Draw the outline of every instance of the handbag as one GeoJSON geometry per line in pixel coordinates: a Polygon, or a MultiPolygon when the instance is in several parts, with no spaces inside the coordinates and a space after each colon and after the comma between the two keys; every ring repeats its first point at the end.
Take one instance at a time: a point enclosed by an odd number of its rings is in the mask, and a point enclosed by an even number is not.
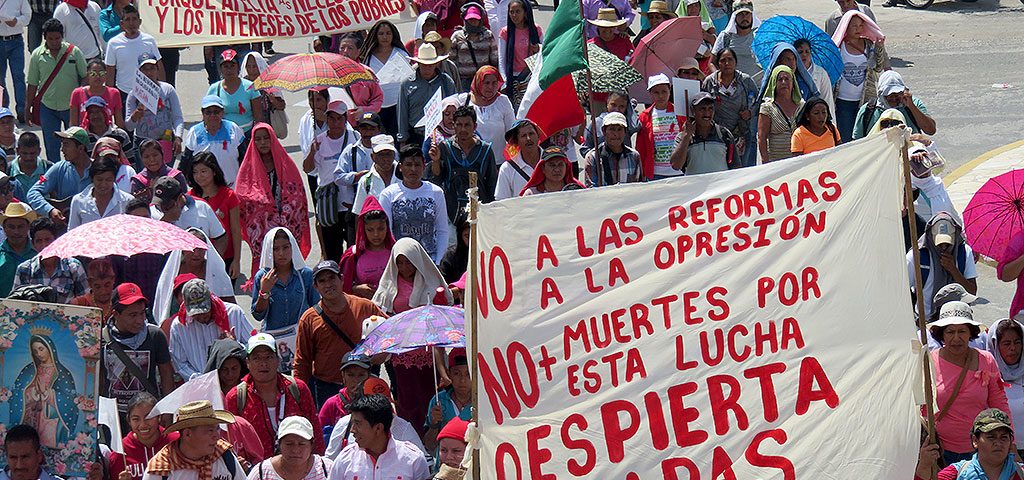
{"type": "Polygon", "coordinates": [[[286,138],[288,133],[288,126],[289,120],[285,111],[286,110],[279,110],[271,108],[269,118],[271,126],[273,129],[277,138],[282,140],[286,138]]]}
{"type": "Polygon", "coordinates": [[[315,212],[317,223],[323,227],[329,227],[336,224],[339,216],[339,208],[338,204],[339,188],[335,183],[330,183],[317,189],[314,194],[314,200],[315,212]]]}
{"type": "Polygon", "coordinates": [[[37,92],[35,97],[31,100],[32,108],[32,118],[29,120],[35,125],[41,125],[41,104],[43,96],[59,73],[75,46],[69,43],[65,52],[58,61],[54,68],[51,72],[49,76],[37,92]]]}

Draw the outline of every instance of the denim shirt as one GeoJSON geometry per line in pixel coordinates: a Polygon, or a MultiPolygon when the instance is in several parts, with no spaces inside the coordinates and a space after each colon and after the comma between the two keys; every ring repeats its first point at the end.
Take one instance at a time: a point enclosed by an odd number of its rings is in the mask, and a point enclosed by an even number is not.
{"type": "Polygon", "coordinates": [[[263,276],[267,274],[270,269],[262,268],[255,274],[251,311],[255,319],[264,322],[261,331],[272,331],[296,325],[301,315],[311,306],[315,304],[321,299],[313,284],[313,277],[312,270],[306,266],[301,269],[292,273],[287,284],[283,284],[280,279],[273,285],[270,295],[268,308],[261,312],[256,312],[255,308],[259,295],[259,286],[263,276]]]}

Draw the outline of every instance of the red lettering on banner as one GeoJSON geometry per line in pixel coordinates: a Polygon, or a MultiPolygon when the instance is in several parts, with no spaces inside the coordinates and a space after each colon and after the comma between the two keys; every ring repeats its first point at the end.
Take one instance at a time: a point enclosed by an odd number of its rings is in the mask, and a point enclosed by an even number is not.
{"type": "Polygon", "coordinates": [[[498,445],[495,454],[495,471],[499,480],[506,480],[504,457],[508,457],[512,459],[516,474],[515,479],[522,480],[522,470],[519,456],[514,446],[511,443],[505,442],[498,445]]]}
{"type": "Polygon", "coordinates": [[[697,367],[698,363],[695,361],[686,361],[684,351],[684,337],[681,335],[675,337],[676,351],[676,368],[680,371],[685,371],[697,367]]]}
{"type": "Polygon", "coordinates": [[[711,480],[716,480],[720,478],[724,480],[738,480],[732,467],[734,462],[725,450],[720,446],[716,446],[713,452],[712,467],[711,480]]]}
{"type": "Polygon", "coordinates": [[[776,421],[779,417],[778,404],[772,376],[778,374],[782,373],[786,370],[786,366],[782,361],[761,366],[750,368],[743,372],[744,377],[748,379],[758,379],[761,393],[761,404],[765,421],[770,423],[776,421]]]}
{"type": "Polygon", "coordinates": [[[577,251],[581,258],[588,258],[594,254],[594,249],[587,246],[583,228],[582,226],[577,226],[576,229],[577,251]]]}
{"type": "Polygon", "coordinates": [[[809,409],[810,403],[816,401],[824,401],[829,408],[834,409],[838,406],[840,401],[838,395],[817,359],[813,357],[805,357],[801,363],[795,411],[796,415],[804,415],[809,409]],[[815,385],[819,386],[816,390],[815,385]]]}
{"type": "Polygon", "coordinates": [[[630,246],[638,244],[644,238],[643,230],[634,224],[639,221],[638,215],[632,212],[630,212],[622,215],[619,219],[619,228],[621,232],[630,236],[624,239],[625,245],[630,246]]]}
{"type": "Polygon", "coordinates": [[[743,408],[739,403],[740,391],[740,385],[737,379],[729,375],[716,375],[708,377],[707,381],[712,415],[714,421],[716,434],[722,436],[729,432],[729,415],[730,411],[735,416],[737,427],[744,432],[749,426],[748,418],[743,408]],[[726,396],[723,389],[727,384],[729,391],[726,396]]]}
{"type": "Polygon", "coordinates": [[[799,276],[792,272],[784,272],[777,281],[772,277],[762,277],[757,280],[757,288],[758,308],[765,308],[769,294],[774,293],[781,304],[787,306],[793,306],[799,301],[808,301],[811,297],[821,299],[821,289],[818,283],[818,271],[813,267],[804,267],[799,276]]]}
{"type": "Polygon", "coordinates": [[[529,461],[529,468],[531,479],[548,480],[556,480],[558,476],[551,474],[543,474],[541,468],[543,464],[549,462],[552,458],[552,454],[550,449],[539,447],[539,440],[548,437],[551,432],[551,425],[540,425],[527,431],[526,435],[527,441],[527,457],[529,461]]]}
{"type": "Polygon", "coordinates": [[[561,437],[563,445],[570,450],[579,450],[586,454],[582,463],[575,459],[569,459],[567,462],[567,469],[570,474],[579,477],[589,474],[594,468],[596,464],[596,449],[591,441],[584,439],[577,440],[570,437],[569,432],[569,428],[575,426],[580,432],[584,432],[588,427],[588,423],[585,416],[575,413],[567,417],[561,428],[561,437]]]}
{"type": "Polygon", "coordinates": [[[602,223],[600,229],[598,248],[598,253],[602,254],[609,250],[609,247],[618,248],[622,247],[623,243],[618,231],[616,223],[611,218],[605,218],[602,223]]]}
{"type": "Polygon", "coordinates": [[[835,171],[827,171],[821,173],[818,178],[818,185],[828,191],[823,192],[821,196],[825,201],[832,202],[836,201],[842,193],[842,188],[840,184],[835,181],[838,176],[835,171]]]}
{"type": "Polygon", "coordinates": [[[624,447],[625,441],[633,437],[640,428],[640,414],[636,406],[627,400],[615,400],[604,404],[600,408],[605,439],[609,460],[617,464],[624,459],[624,447]],[[627,413],[629,422],[623,426],[620,413],[627,413]]]}
{"type": "Polygon", "coordinates": [[[502,424],[504,420],[499,407],[504,404],[511,418],[516,418],[522,410],[519,400],[528,408],[533,408],[539,399],[540,393],[536,364],[525,346],[518,342],[513,342],[507,347],[505,355],[496,347],[492,351],[495,367],[501,379],[500,383],[491,370],[483,351],[477,354],[477,358],[480,363],[480,375],[498,424],[502,424]],[[520,363],[528,378],[530,391],[527,392],[519,368],[520,363]],[[521,362],[517,362],[517,356],[521,362]]]}
{"type": "Polygon", "coordinates": [[[685,468],[687,472],[686,480],[700,480],[700,474],[696,465],[687,458],[680,457],[676,458],[670,458],[662,461],[661,466],[663,478],[666,480],[680,480],[678,473],[678,468],[685,468]]]}
{"type": "Polygon", "coordinates": [[[537,252],[537,259],[536,263],[538,272],[539,271],[543,270],[543,264],[546,259],[550,262],[552,267],[558,267],[559,263],[558,259],[551,244],[550,240],[547,235],[542,235],[538,237],[537,252]]]}
{"type": "Polygon", "coordinates": [[[683,448],[700,444],[706,441],[709,437],[708,432],[701,430],[690,430],[689,424],[699,418],[700,412],[697,408],[684,406],[684,396],[697,392],[697,384],[693,382],[688,382],[670,387],[667,391],[669,409],[672,413],[672,421],[677,445],[683,448]]]}
{"type": "Polygon", "coordinates": [[[555,281],[551,277],[547,277],[542,280],[541,287],[540,307],[542,310],[547,308],[551,300],[555,300],[560,306],[564,301],[564,300],[555,281]]]}
{"type": "Polygon", "coordinates": [[[781,183],[777,188],[767,185],[764,188],[765,202],[768,211],[775,211],[775,206],[774,201],[775,197],[782,197],[786,210],[791,210],[793,206],[788,183],[781,183]]]}
{"type": "Polygon", "coordinates": [[[481,315],[486,319],[489,312],[490,300],[497,311],[502,312],[508,309],[513,299],[512,278],[509,260],[503,249],[495,245],[488,254],[480,251],[480,264],[481,274],[476,282],[476,292],[481,315]],[[496,262],[501,262],[504,288],[503,296],[499,297],[495,280],[495,270],[496,262]]]}
{"type": "Polygon", "coordinates": [[[784,457],[778,456],[770,456],[760,453],[759,448],[764,441],[770,438],[781,446],[787,441],[787,435],[781,428],[757,433],[745,452],[745,458],[750,465],[757,467],[775,468],[782,472],[784,480],[796,480],[795,468],[791,461],[784,457]]]}
{"type": "Polygon", "coordinates": [[[644,394],[645,405],[648,416],[651,435],[654,448],[660,451],[666,449],[669,444],[669,439],[666,420],[662,406],[660,396],[654,391],[644,394]]]}
{"type": "Polygon", "coordinates": [[[797,183],[797,197],[796,208],[802,208],[805,202],[815,203],[819,202],[819,199],[809,180],[805,179],[800,179],[797,183]]]}

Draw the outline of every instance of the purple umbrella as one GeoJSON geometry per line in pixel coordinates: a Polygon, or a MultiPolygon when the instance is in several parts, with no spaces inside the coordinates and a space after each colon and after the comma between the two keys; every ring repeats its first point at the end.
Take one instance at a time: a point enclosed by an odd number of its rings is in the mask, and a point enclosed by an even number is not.
{"type": "Polygon", "coordinates": [[[424,305],[393,316],[383,321],[358,344],[353,353],[371,356],[382,353],[399,354],[426,347],[465,347],[464,308],[434,305],[424,305]]]}

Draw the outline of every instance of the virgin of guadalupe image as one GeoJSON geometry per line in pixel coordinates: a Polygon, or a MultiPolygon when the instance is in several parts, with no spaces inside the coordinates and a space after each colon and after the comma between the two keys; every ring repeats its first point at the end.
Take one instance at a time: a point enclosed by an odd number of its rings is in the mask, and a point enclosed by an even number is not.
{"type": "Polygon", "coordinates": [[[10,420],[20,419],[19,423],[30,425],[39,432],[41,446],[55,448],[73,437],[77,425],[79,410],[75,403],[76,389],[74,379],[69,371],[59,360],[56,348],[49,335],[29,330],[33,333],[28,344],[33,361],[23,367],[16,379],[10,404],[10,420]]]}

